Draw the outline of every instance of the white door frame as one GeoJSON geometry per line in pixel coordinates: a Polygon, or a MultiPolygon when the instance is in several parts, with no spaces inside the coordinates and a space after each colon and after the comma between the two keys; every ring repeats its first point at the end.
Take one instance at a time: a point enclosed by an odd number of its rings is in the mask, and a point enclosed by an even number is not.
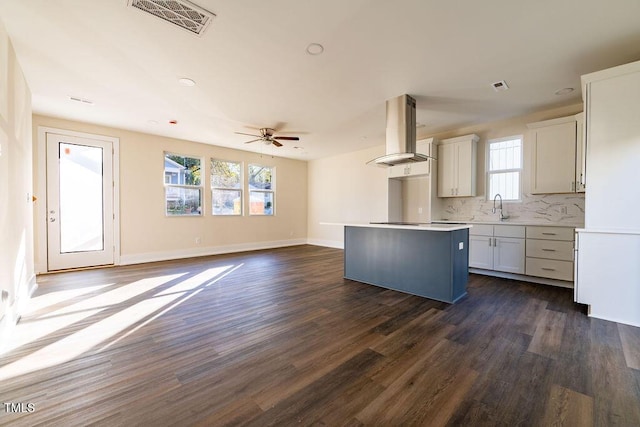
{"type": "Polygon", "coordinates": [[[47,134],[51,133],[96,140],[111,142],[113,147],[113,178],[114,182],[113,195],[114,229],[113,233],[114,251],[114,265],[120,265],[120,217],[119,152],[119,138],[43,126],[38,126],[38,134],[36,151],[36,163],[34,168],[37,172],[36,180],[37,184],[35,211],[36,259],[35,266],[36,274],[49,272],[47,249],[47,193],[46,146],[47,134]]]}

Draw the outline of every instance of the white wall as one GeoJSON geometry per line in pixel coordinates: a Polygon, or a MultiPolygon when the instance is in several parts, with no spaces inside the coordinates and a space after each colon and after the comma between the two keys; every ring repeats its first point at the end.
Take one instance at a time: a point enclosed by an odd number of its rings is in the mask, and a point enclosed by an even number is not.
{"type": "MultiPolygon", "coordinates": [[[[307,224],[307,162],[264,155],[210,145],[42,116],[33,115],[33,131],[42,126],[116,137],[120,139],[120,187],[121,263],[125,264],[299,244],[306,242],[307,224]],[[210,157],[267,165],[276,167],[276,216],[212,217],[211,212],[209,165],[210,157]],[[164,151],[204,158],[205,173],[203,196],[203,217],[165,217],[163,175],[164,151]],[[201,243],[196,243],[196,238],[201,238],[201,243]]],[[[45,190],[37,182],[35,190],[38,197],[45,198],[45,190]]],[[[37,242],[41,240],[41,226],[37,230],[37,242]]],[[[35,219],[40,224],[47,224],[39,217],[35,219]]],[[[43,263],[38,258],[38,267],[43,263]]],[[[36,169],[43,166],[36,164],[36,169]]]]}
{"type": "Polygon", "coordinates": [[[308,219],[308,241],[313,244],[343,248],[343,227],[336,225],[320,225],[324,222],[333,223],[358,223],[388,220],[387,187],[388,169],[367,165],[366,162],[384,154],[384,146],[372,148],[331,157],[310,161],[308,167],[309,214],[308,219]]]}
{"type": "Polygon", "coordinates": [[[0,23],[0,249],[0,290],[4,297],[0,299],[0,347],[16,322],[21,309],[36,286],[33,265],[33,231],[32,172],[31,111],[31,94],[4,28],[0,23]]]}

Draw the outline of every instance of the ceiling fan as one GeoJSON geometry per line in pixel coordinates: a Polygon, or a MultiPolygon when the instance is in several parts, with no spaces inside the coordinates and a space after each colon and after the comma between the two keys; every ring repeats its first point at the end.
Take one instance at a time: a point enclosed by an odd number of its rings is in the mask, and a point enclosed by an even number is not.
{"type": "Polygon", "coordinates": [[[257,141],[263,141],[267,145],[272,144],[277,147],[281,147],[283,144],[276,140],[284,140],[299,141],[299,137],[281,136],[274,136],[275,130],[272,128],[259,128],[260,135],[251,134],[239,132],[234,132],[237,134],[251,136],[257,138],[244,143],[251,143],[257,141]]]}

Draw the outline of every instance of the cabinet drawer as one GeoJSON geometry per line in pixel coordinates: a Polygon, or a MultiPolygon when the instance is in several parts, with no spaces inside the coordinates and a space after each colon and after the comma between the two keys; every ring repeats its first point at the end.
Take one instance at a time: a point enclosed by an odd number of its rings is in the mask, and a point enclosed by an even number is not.
{"type": "Polygon", "coordinates": [[[573,241],[574,239],[574,228],[556,227],[532,226],[526,226],[526,237],[534,239],[543,239],[554,240],[573,241]]]}
{"type": "Polygon", "coordinates": [[[488,236],[493,236],[494,225],[478,224],[469,224],[473,226],[469,230],[469,235],[488,236]]]}
{"type": "Polygon", "coordinates": [[[573,242],[568,241],[546,240],[542,240],[526,239],[526,256],[530,257],[569,261],[573,261],[573,242]]]}
{"type": "Polygon", "coordinates": [[[525,238],[525,226],[505,225],[494,225],[494,237],[504,237],[521,238],[525,238]]]}
{"type": "Polygon", "coordinates": [[[537,258],[532,258],[526,257],[526,274],[528,275],[548,278],[562,280],[573,281],[573,262],[567,261],[550,260],[537,258]]]}

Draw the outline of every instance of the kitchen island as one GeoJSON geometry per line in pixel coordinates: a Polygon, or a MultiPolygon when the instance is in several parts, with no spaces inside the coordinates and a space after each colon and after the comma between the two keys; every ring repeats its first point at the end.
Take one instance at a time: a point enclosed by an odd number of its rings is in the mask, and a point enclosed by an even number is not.
{"type": "Polygon", "coordinates": [[[416,224],[412,225],[394,224],[344,224],[344,278],[399,291],[449,303],[453,303],[466,295],[466,287],[468,279],[468,254],[469,225],[453,224],[416,224]]]}

